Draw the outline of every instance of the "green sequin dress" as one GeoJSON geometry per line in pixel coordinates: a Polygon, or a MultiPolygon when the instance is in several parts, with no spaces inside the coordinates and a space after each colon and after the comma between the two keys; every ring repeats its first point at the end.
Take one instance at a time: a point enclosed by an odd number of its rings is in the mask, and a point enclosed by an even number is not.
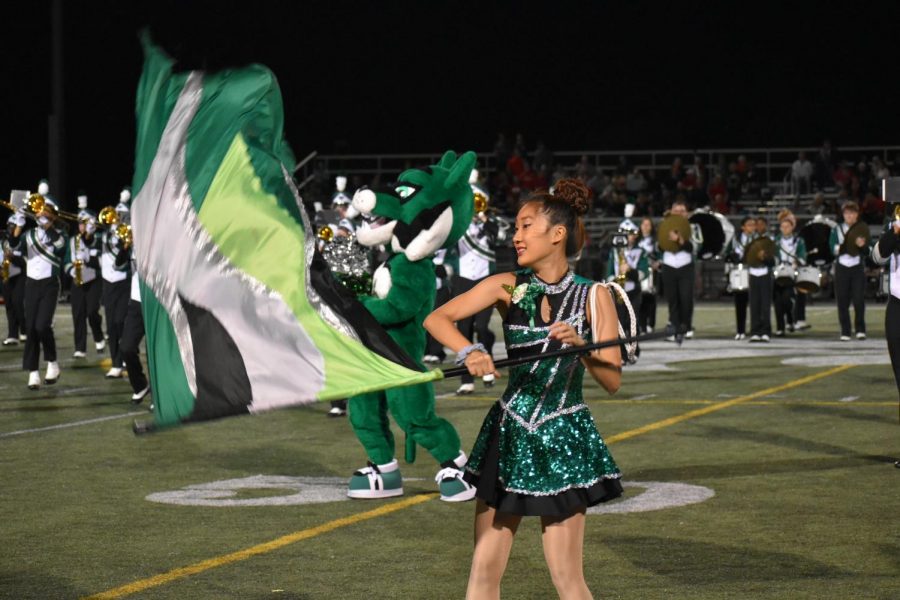
{"type": "MultiPolygon", "coordinates": [[[[584,368],[576,354],[510,367],[508,385],[501,398],[493,405],[485,419],[466,466],[465,479],[477,488],[477,497],[496,509],[507,513],[525,515],[568,515],[579,509],[615,498],[622,494],[619,471],[596,427],[582,394],[584,368]]],[[[550,304],[552,322],[564,321],[572,325],[587,342],[592,342],[585,312],[592,281],[568,273],[558,284],[545,284],[528,270],[516,272],[516,285],[532,283],[542,287],[535,303],[538,308],[545,294],[550,304]]],[[[503,323],[506,347],[510,357],[553,351],[562,347],[560,342],[548,340],[549,324],[541,321],[540,310],[524,308],[527,303],[511,304],[503,323]]]]}

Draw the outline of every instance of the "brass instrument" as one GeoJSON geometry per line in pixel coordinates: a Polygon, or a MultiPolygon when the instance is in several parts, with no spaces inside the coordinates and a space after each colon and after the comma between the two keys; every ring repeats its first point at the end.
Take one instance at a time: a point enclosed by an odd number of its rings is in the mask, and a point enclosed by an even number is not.
{"type": "Polygon", "coordinates": [[[617,247],[615,250],[617,254],[617,259],[618,265],[617,274],[615,277],[615,283],[624,289],[627,276],[628,265],[625,253],[625,249],[621,247],[617,247]]]}
{"type": "Polygon", "coordinates": [[[331,242],[334,238],[334,232],[332,228],[328,225],[323,225],[318,229],[317,233],[317,237],[321,240],[327,243],[331,242]]]}
{"type": "Polygon", "coordinates": [[[105,226],[110,226],[118,224],[119,220],[118,215],[115,210],[114,206],[107,206],[100,210],[98,217],[98,222],[105,226]]]}
{"type": "Polygon", "coordinates": [[[60,210],[51,204],[47,203],[46,199],[43,195],[36,193],[32,193],[25,201],[24,207],[26,212],[35,217],[39,216],[43,214],[53,219],[60,218],[78,223],[80,217],[76,214],[60,210]]]}
{"type": "Polygon", "coordinates": [[[80,258],[80,243],[81,235],[79,232],[75,237],[75,253],[76,257],[73,262],[74,274],[73,281],[76,286],[83,286],[83,262],[80,258]]]}
{"type": "Polygon", "coordinates": [[[476,214],[485,213],[488,209],[488,200],[485,194],[475,190],[474,195],[474,210],[476,214]]]}
{"type": "Polygon", "coordinates": [[[0,263],[0,277],[3,283],[7,283],[9,279],[10,275],[10,270],[11,262],[8,257],[4,256],[2,263],[0,263]]]}
{"type": "Polygon", "coordinates": [[[115,234],[118,239],[126,245],[131,245],[133,238],[132,226],[124,223],[119,223],[115,230],[115,234]]]}
{"type": "Polygon", "coordinates": [[[691,223],[686,217],[675,214],[668,214],[661,222],[658,228],[657,235],[657,241],[661,250],[668,252],[678,252],[681,248],[679,244],[669,238],[669,234],[672,230],[678,232],[683,241],[689,241],[691,238],[691,223]]]}

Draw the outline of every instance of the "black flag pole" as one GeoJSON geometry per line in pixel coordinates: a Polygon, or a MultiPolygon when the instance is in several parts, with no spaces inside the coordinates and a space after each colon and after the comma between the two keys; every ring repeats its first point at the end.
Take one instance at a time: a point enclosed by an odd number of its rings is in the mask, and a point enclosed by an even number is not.
{"type": "MultiPolygon", "coordinates": [[[[574,346],[551,352],[533,355],[505,359],[494,362],[495,368],[507,367],[540,360],[550,359],[572,354],[586,354],[595,350],[636,342],[642,342],[661,339],[673,334],[669,331],[660,331],[636,336],[603,341],[582,346],[574,346]]],[[[468,373],[467,367],[461,366],[442,371],[444,378],[456,377],[468,373]]]]}

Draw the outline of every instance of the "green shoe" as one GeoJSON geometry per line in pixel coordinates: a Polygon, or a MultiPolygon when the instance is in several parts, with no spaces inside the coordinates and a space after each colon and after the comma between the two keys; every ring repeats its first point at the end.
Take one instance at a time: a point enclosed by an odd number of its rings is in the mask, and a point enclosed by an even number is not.
{"type": "Polygon", "coordinates": [[[403,495],[402,479],[397,460],[395,459],[389,463],[382,465],[378,465],[368,462],[368,466],[353,473],[349,483],[348,496],[352,498],[365,499],[373,499],[399,496],[403,495]]]}
{"type": "Polygon", "coordinates": [[[460,451],[460,455],[455,459],[441,464],[442,468],[436,475],[435,480],[439,487],[441,500],[449,502],[461,502],[468,501],[474,498],[476,493],[476,489],[463,479],[463,473],[462,468],[465,464],[467,459],[464,453],[460,451]]]}

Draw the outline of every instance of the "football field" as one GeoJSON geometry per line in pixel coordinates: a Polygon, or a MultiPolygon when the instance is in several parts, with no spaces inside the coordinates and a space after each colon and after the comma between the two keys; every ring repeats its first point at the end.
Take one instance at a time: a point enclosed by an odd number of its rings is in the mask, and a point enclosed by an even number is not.
{"type": "MultiPolygon", "coordinates": [[[[21,346],[0,351],[0,598],[99,598],[448,599],[464,597],[471,552],[473,503],[449,504],[436,499],[436,462],[420,447],[415,464],[401,463],[406,495],[386,500],[347,500],[344,487],[351,472],[366,461],[346,419],[326,418],[327,404],[223,420],[135,437],[131,421],[150,418],[145,406],[132,406],[127,380],[105,380],[102,360],[89,344],[88,359],[75,362],[69,306],[59,306],[55,328],[62,372],[59,383],[29,392],[21,365],[21,346]]],[[[589,512],[584,549],[586,578],[595,598],[645,599],[800,598],[900,598],[900,493],[898,397],[883,336],[884,305],[868,305],[869,340],[840,343],[834,305],[821,303],[807,309],[812,329],[762,345],[733,341],[733,308],[728,304],[699,304],[695,317],[697,336],[680,347],[664,342],[647,343],[637,364],[626,368],[621,390],[611,398],[592,381],[584,388],[592,413],[624,476],[626,496],[589,512]]],[[[556,598],[544,561],[538,519],[523,520],[502,586],[505,599],[556,598]]],[[[456,379],[436,383],[438,413],[456,425],[467,453],[483,418],[506,382],[489,389],[477,384],[474,395],[455,396],[456,379]]]]}

